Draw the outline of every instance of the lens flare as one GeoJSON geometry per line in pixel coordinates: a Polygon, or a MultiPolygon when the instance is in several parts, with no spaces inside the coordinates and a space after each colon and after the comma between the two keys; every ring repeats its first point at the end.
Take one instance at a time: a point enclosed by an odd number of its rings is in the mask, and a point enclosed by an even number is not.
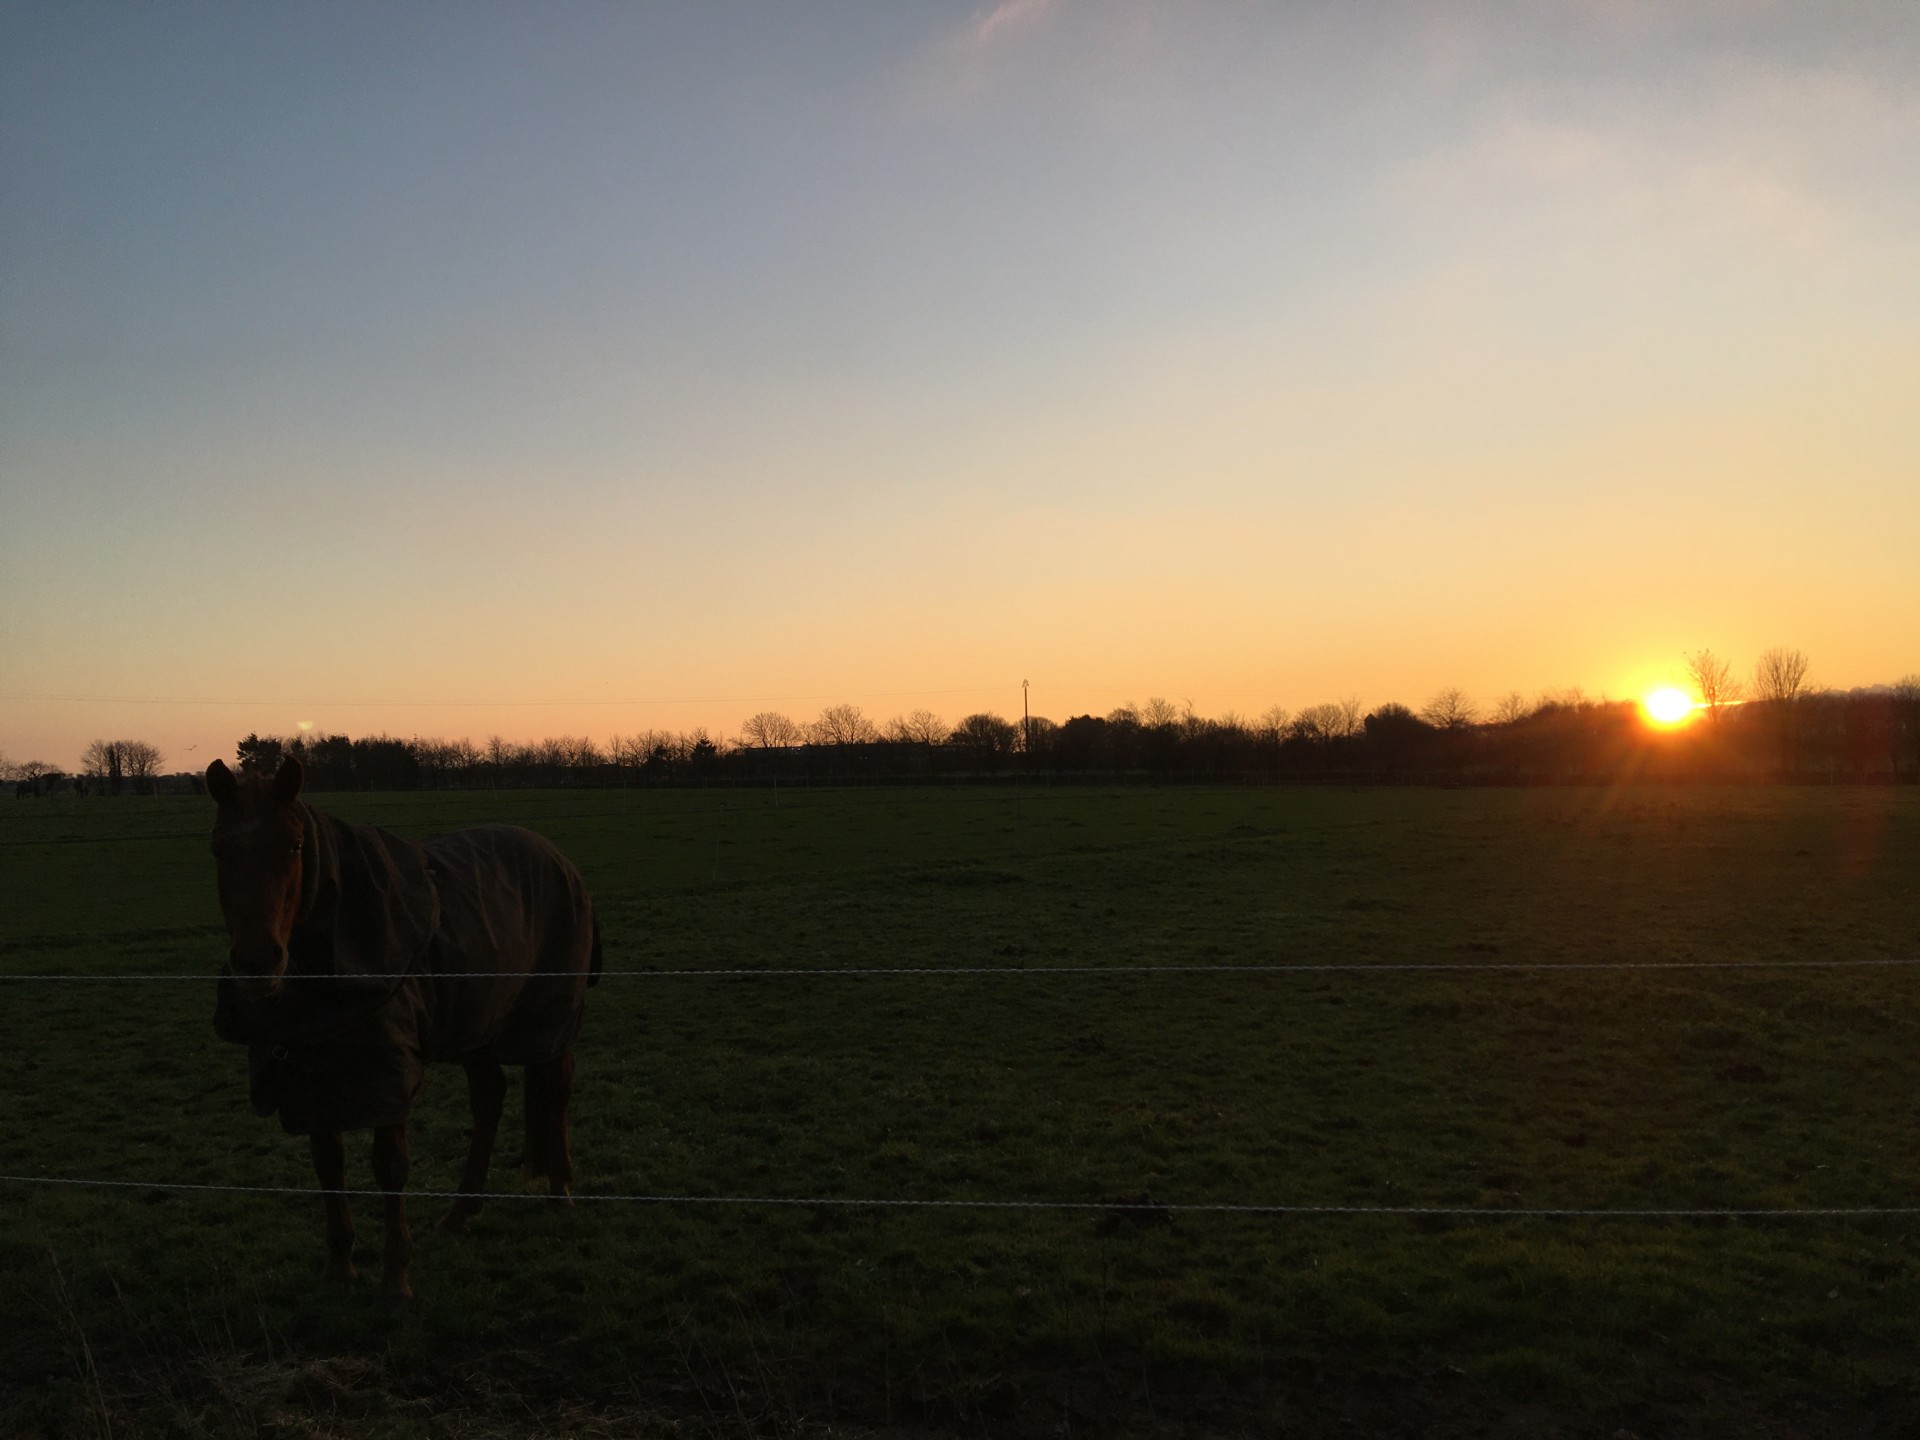
{"type": "Polygon", "coordinates": [[[1683,723],[1691,717],[1694,707],[1691,697],[1675,687],[1664,687],[1648,694],[1642,701],[1643,709],[1648,719],[1656,725],[1671,727],[1683,723]]]}

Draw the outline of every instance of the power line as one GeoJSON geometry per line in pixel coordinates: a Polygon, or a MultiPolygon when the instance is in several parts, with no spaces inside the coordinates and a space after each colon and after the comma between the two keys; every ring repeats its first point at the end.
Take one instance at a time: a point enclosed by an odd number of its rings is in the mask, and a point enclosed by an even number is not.
{"type": "MultiPolygon", "coordinates": [[[[747,704],[844,699],[845,692],[720,696],[644,697],[519,700],[503,699],[429,700],[331,700],[309,697],[237,699],[0,693],[0,702],[19,702],[222,707],[311,707],[319,710],[386,708],[568,708],[592,706],[637,706],[690,704],[747,704]]],[[[867,696],[890,698],[920,695],[984,693],[1004,689],[1004,681],[976,685],[885,690],[866,690],[856,686],[846,688],[867,696]]]]}

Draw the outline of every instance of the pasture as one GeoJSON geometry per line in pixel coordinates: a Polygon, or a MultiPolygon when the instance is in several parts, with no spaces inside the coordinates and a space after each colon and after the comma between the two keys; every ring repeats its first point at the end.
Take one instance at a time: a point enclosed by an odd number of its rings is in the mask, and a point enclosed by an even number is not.
{"type": "MultiPolygon", "coordinates": [[[[683,1433],[1895,1435],[1920,1427],[1920,1215],[1684,1220],[789,1207],[493,1200],[469,1236],[432,1230],[443,1203],[417,1201],[413,1303],[321,1287],[318,1202],[305,1197],[0,1186],[0,1434],[75,1435],[683,1433]]],[[[590,996],[574,1110],[580,1193],[1568,1208],[1920,1207],[1920,967],[807,978],[606,978],[590,996]]],[[[576,860],[597,896],[609,969],[1649,962],[1920,958],[1920,794],[1908,788],[1703,790],[914,790],[533,792],[309,796],[321,809],[416,836],[497,818],[538,828],[576,860]]],[[[310,1188],[307,1147],[247,1109],[244,1054],[213,1037],[211,984],[4,982],[0,1001],[0,1172],[310,1188]]],[[[224,958],[201,800],[0,802],[5,972],[211,974],[224,958]]],[[[457,1067],[437,1067],[414,1122],[414,1189],[452,1188],[464,1150],[465,1086],[457,1067]]],[[[517,1077],[492,1188],[516,1190],[517,1077]]],[[[363,1257],[378,1246],[377,1201],[356,1203],[363,1257]]],[[[351,1138],[349,1183],[370,1187],[365,1137],[351,1138]]]]}

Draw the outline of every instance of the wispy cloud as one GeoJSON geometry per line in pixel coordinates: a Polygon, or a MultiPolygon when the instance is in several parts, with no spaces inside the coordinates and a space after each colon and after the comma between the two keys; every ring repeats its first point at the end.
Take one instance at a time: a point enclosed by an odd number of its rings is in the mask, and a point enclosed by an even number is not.
{"type": "Polygon", "coordinates": [[[976,14],[972,24],[972,36],[977,43],[992,43],[1008,31],[1017,29],[1035,19],[1055,4],[1057,0],[1000,0],[997,4],[976,14]]]}
{"type": "Polygon", "coordinates": [[[1920,107],[1858,75],[1738,62],[1704,70],[1697,93],[1638,106],[1538,93],[1509,94],[1475,131],[1388,168],[1385,181],[1394,201],[1436,233],[1458,228],[1479,241],[1491,236],[1565,254],[1630,249],[1680,266],[1711,258],[1716,265],[1738,256],[1794,265],[1859,245],[1875,245],[1879,232],[1906,228],[1898,202],[1920,135],[1920,107]]]}

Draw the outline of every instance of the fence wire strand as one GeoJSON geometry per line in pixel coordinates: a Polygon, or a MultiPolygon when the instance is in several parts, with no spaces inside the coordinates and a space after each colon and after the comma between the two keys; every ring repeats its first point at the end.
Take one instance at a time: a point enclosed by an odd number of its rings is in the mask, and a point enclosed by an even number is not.
{"type": "MultiPolygon", "coordinates": [[[[1920,1215],[1920,1207],[1576,1207],[1357,1205],[1208,1202],[1010,1200],[951,1198],[921,1199],[881,1197],[719,1195],[588,1192],[572,1194],[572,1200],[583,1203],[626,1203],[656,1205],[869,1209],[1034,1211],[1163,1214],[1235,1214],[1297,1216],[1385,1216],[1481,1218],[1759,1219],[1809,1217],[1899,1217],[1920,1215]]],[[[0,1183],[78,1188],[325,1198],[330,1195],[369,1200],[385,1198],[381,1190],[119,1180],[84,1177],[0,1175],[0,1183]]],[[[442,1200],[491,1200],[554,1203],[553,1196],[526,1191],[470,1192],[451,1190],[406,1190],[407,1198],[442,1200]]]]}
{"type": "MultiPolygon", "coordinates": [[[[1909,968],[1920,965],[1920,957],[1718,961],[1308,962],[1269,965],[1189,964],[1021,966],[767,967],[622,969],[600,971],[597,978],[639,979],[850,978],[983,976],[1063,976],[1110,977],[1191,974],[1277,975],[1374,972],[1415,973],[1582,971],[1686,971],[1909,968]]],[[[47,973],[0,973],[0,981],[203,982],[225,978],[219,972],[47,973]]],[[[501,979],[499,972],[422,972],[417,979],[501,979]]],[[[578,979],[578,972],[534,972],[518,978],[578,979]]],[[[287,981],[340,979],[328,974],[288,974],[276,978],[287,981]]]]}

